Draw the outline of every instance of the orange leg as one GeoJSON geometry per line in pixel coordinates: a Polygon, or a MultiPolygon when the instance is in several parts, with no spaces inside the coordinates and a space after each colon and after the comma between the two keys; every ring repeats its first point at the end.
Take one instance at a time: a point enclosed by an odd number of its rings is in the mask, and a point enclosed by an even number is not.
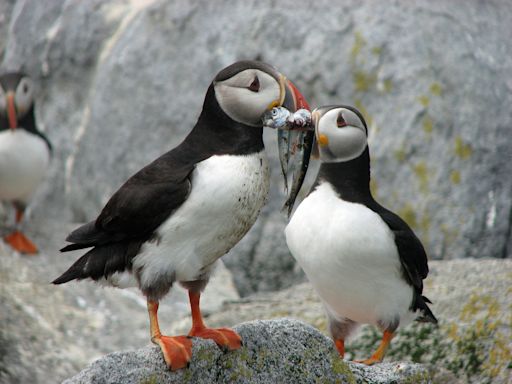
{"type": "Polygon", "coordinates": [[[383,337],[381,342],[377,350],[376,351],[369,359],[356,361],[356,362],[368,365],[372,365],[378,363],[382,361],[392,339],[394,335],[393,333],[388,331],[384,331],[383,337]]]}
{"type": "Polygon", "coordinates": [[[185,336],[177,336],[175,337],[163,336],[160,331],[157,314],[159,302],[147,300],[147,304],[150,322],[151,341],[161,347],[164,359],[168,366],[173,371],[187,367],[192,355],[192,343],[189,337],[185,336]]]}
{"type": "Polygon", "coordinates": [[[343,339],[339,339],[335,340],[335,345],[338,351],[341,358],[343,359],[344,357],[345,352],[344,341],[343,339]]]}
{"type": "MultiPolygon", "coordinates": [[[[14,229],[16,230],[4,238],[5,242],[7,243],[14,249],[21,253],[34,255],[38,252],[37,248],[19,229],[14,229]]],[[[16,208],[16,228],[18,227],[23,218],[23,210],[16,208]]]]}
{"type": "Polygon", "coordinates": [[[189,333],[189,336],[200,337],[200,338],[211,339],[220,347],[224,350],[235,350],[240,348],[242,344],[241,337],[231,329],[225,328],[214,329],[206,327],[203,321],[199,306],[200,298],[200,293],[196,293],[189,291],[189,297],[192,315],[192,327],[189,333]]]}

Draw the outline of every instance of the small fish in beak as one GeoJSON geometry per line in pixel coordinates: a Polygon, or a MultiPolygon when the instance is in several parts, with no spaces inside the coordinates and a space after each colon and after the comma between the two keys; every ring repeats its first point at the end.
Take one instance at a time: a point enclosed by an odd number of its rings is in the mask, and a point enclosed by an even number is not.
{"type": "Polygon", "coordinates": [[[288,175],[292,171],[291,188],[290,193],[282,209],[287,211],[288,217],[292,214],[295,201],[306,176],[314,140],[314,127],[312,123],[312,118],[309,106],[306,100],[294,85],[287,79],[286,86],[286,94],[282,107],[274,107],[263,116],[263,122],[265,126],[277,129],[279,158],[284,179],[285,190],[288,194],[288,175]]]}

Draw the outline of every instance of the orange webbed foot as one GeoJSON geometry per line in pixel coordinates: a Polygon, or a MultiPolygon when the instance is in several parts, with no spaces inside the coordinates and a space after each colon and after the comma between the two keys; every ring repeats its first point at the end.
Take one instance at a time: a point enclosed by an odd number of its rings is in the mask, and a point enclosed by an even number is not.
{"type": "Polygon", "coordinates": [[[216,329],[203,327],[199,329],[192,329],[189,334],[190,336],[213,340],[222,350],[229,351],[239,349],[242,345],[242,340],[240,336],[234,331],[230,329],[226,328],[220,328],[216,329]]]}
{"type": "Polygon", "coordinates": [[[160,346],[165,361],[170,370],[173,371],[188,367],[192,354],[192,342],[190,338],[186,336],[177,336],[173,337],[167,336],[161,336],[152,338],[152,342],[160,346]]]}
{"type": "Polygon", "coordinates": [[[32,255],[37,254],[38,250],[36,246],[20,231],[17,230],[12,233],[8,235],[4,238],[5,242],[7,243],[14,249],[21,253],[32,255]]]}
{"type": "Polygon", "coordinates": [[[367,365],[370,366],[381,362],[383,360],[374,357],[370,357],[370,358],[363,360],[355,360],[354,362],[367,365]]]}

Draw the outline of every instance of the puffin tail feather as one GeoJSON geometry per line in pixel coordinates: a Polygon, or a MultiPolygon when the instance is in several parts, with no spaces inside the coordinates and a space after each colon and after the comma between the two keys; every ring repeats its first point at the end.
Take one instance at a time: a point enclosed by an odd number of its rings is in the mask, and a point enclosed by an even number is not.
{"type": "Polygon", "coordinates": [[[415,320],[419,322],[427,322],[432,323],[437,325],[438,321],[426,303],[432,303],[427,297],[417,294],[415,302],[415,309],[419,309],[420,313],[418,317],[415,320]]]}
{"type": "Polygon", "coordinates": [[[86,268],[89,256],[89,252],[80,258],[66,271],[60,276],[51,282],[54,284],[63,284],[75,279],[80,279],[84,277],[83,275],[86,268]]]}
{"type": "Polygon", "coordinates": [[[138,253],[143,241],[133,241],[131,242],[120,242],[96,246],[90,250],[76,261],[68,270],[52,282],[54,284],[60,284],[68,282],[75,279],[79,280],[89,278],[96,281],[102,278],[106,278],[116,272],[121,272],[125,270],[131,270],[132,260],[138,253]]]}

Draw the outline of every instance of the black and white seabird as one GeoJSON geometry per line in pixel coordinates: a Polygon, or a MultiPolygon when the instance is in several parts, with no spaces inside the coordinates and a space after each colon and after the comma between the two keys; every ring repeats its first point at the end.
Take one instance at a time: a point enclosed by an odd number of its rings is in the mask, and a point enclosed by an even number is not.
{"type": "Polygon", "coordinates": [[[16,229],[8,235],[4,239],[12,248],[22,253],[29,254],[37,254],[37,248],[19,229],[25,209],[31,197],[43,179],[47,171],[51,154],[51,145],[45,135],[37,129],[34,113],[34,84],[28,76],[19,72],[10,72],[0,75],[0,201],[13,203],[16,211],[16,229]]]}
{"type": "MultiPolygon", "coordinates": [[[[204,325],[199,307],[200,294],[206,285],[216,261],[230,250],[250,229],[266,201],[269,188],[269,170],[262,137],[262,115],[271,108],[302,99],[302,95],[278,72],[271,66],[257,61],[239,61],[219,72],[207,90],[202,111],[195,126],[182,143],[133,175],[110,199],[96,220],[82,226],[70,234],[67,239],[71,244],[63,248],[63,252],[85,248],[92,248],[52,283],[58,284],[87,278],[121,288],[138,286],[147,299],[152,341],[161,347],[165,361],[173,371],[187,366],[192,354],[190,336],[212,339],[224,349],[238,349],[241,345],[241,337],[229,329],[209,329],[204,325]],[[159,300],[169,291],[175,281],[181,283],[189,292],[193,326],[187,336],[170,337],[161,335],[158,324],[157,313],[159,300]],[[295,97],[286,96],[290,91],[295,97]]],[[[296,105],[286,105],[293,111],[296,105]]]]}
{"type": "Polygon", "coordinates": [[[312,113],[321,164],[315,185],[297,209],[285,230],[288,247],[321,298],[326,310],[330,330],[339,353],[343,357],[345,339],[359,323],[369,323],[377,326],[385,333],[380,346],[370,358],[360,362],[370,365],[381,361],[397,327],[415,320],[437,323],[436,319],[426,304],[430,301],[422,295],[423,281],[428,273],[427,256],[421,243],[408,225],[398,216],[375,201],[370,191],[370,160],[367,139],[367,127],[363,117],[356,109],[346,106],[319,107],[312,113]]]}

